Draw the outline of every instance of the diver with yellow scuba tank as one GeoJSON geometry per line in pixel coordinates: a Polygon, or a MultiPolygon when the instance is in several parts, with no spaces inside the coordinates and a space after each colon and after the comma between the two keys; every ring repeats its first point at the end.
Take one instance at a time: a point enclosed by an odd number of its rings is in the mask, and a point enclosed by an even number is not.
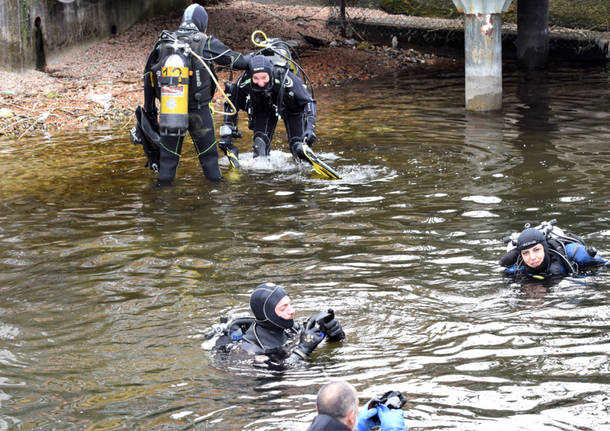
{"type": "Polygon", "coordinates": [[[210,104],[218,84],[213,63],[241,70],[248,68],[250,57],[231,50],[218,40],[206,33],[208,18],[205,9],[196,3],[185,9],[180,26],[175,32],[162,31],[147,60],[144,72],[144,106],[136,110],[137,125],[131,132],[133,144],[142,143],[148,160],[147,166],[158,172],[157,186],[163,187],[171,185],[175,176],[185,136],[188,130],[193,141],[204,175],[212,181],[220,181],[222,177],[219,167],[214,128],[210,104]]]}
{"type": "MultiPolygon", "coordinates": [[[[269,39],[260,30],[253,33],[252,40],[261,49],[251,54],[250,67],[233,83],[227,81],[225,91],[236,109],[245,111],[248,115],[248,126],[253,132],[253,157],[269,156],[271,147],[271,143],[279,118],[283,119],[288,137],[290,150],[296,160],[310,163],[316,172],[327,178],[336,179],[341,178],[334,170],[316,157],[311,148],[316,139],[315,129],[317,117],[316,102],[313,96],[313,87],[310,80],[300,66],[292,59],[289,46],[277,38],[269,39]]],[[[242,137],[237,128],[237,115],[230,111],[225,117],[223,126],[221,126],[219,147],[224,151],[233,167],[239,167],[238,155],[239,151],[232,141],[233,137],[242,137]]],[[[230,106],[228,101],[225,105],[225,113],[230,106]]]]}

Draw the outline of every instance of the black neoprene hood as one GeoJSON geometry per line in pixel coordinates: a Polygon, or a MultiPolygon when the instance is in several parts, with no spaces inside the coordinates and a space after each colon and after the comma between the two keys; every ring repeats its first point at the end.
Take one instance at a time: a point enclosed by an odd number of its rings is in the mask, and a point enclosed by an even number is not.
{"type": "Polygon", "coordinates": [[[192,4],[186,8],[183,14],[182,21],[184,23],[193,23],[197,28],[201,32],[205,32],[207,28],[208,21],[208,17],[207,13],[204,8],[200,5],[196,4],[192,4]]]}
{"type": "Polygon", "coordinates": [[[269,77],[269,81],[264,87],[260,87],[252,81],[251,86],[254,91],[261,91],[269,89],[273,86],[273,65],[270,60],[266,56],[262,55],[257,55],[251,58],[248,70],[251,76],[257,73],[263,72],[267,73],[269,77]]]}
{"type": "Polygon", "coordinates": [[[269,327],[274,327],[285,329],[291,328],[294,324],[294,319],[284,319],[277,315],[275,311],[276,305],[288,294],[283,288],[272,283],[264,283],[257,286],[250,296],[250,306],[258,324],[269,327]]]}
{"type": "Polygon", "coordinates": [[[533,247],[537,244],[542,244],[546,252],[547,246],[546,238],[543,233],[537,229],[533,228],[526,228],[519,236],[517,242],[517,248],[520,250],[525,250],[533,247]]]}

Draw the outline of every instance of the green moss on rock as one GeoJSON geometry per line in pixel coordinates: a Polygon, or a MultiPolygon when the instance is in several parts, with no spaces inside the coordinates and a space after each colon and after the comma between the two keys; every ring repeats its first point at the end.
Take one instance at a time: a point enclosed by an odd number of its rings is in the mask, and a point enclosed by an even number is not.
{"type": "Polygon", "coordinates": [[[460,15],[451,0],[380,0],[380,8],[389,13],[396,14],[401,14],[426,17],[457,18],[460,15]]]}
{"type": "MultiPolygon", "coordinates": [[[[549,0],[549,25],[563,27],[607,32],[610,31],[610,0],[549,0]]],[[[451,0],[379,0],[379,8],[389,13],[410,15],[415,16],[445,18],[458,18],[460,14],[451,0]]],[[[514,0],[508,10],[503,15],[503,22],[517,23],[517,4],[518,0],[514,0]]]]}
{"type": "Polygon", "coordinates": [[[381,0],[380,4],[380,8],[388,13],[393,14],[407,14],[407,8],[404,0],[381,0]]]}

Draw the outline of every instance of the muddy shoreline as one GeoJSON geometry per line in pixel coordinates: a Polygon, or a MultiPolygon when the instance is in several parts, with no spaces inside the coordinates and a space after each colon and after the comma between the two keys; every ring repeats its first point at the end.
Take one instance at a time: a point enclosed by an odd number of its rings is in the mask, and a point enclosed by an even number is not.
{"type": "MultiPolygon", "coordinates": [[[[73,48],[62,55],[50,60],[44,72],[32,70],[18,73],[0,71],[0,135],[21,139],[42,134],[52,135],[67,131],[84,131],[104,127],[128,127],[134,122],[133,112],[142,101],[141,73],[147,57],[160,31],[164,29],[174,30],[179,24],[182,10],[169,15],[158,17],[148,22],[135,24],[126,32],[81,48],[73,48]]],[[[205,8],[209,15],[208,33],[219,39],[232,49],[246,53],[255,49],[250,39],[253,30],[262,30],[269,36],[298,42],[299,62],[311,79],[315,88],[341,85],[352,80],[364,80],[419,67],[447,64],[452,60],[410,49],[364,44],[359,46],[356,40],[343,38],[338,31],[326,27],[329,11],[327,7],[295,7],[278,5],[264,5],[247,1],[235,1],[205,8]],[[324,45],[311,44],[312,38],[319,39],[324,45]]],[[[230,77],[227,69],[218,68],[220,83],[230,77]]],[[[222,110],[222,101],[218,92],[214,102],[216,110],[222,110]]]]}

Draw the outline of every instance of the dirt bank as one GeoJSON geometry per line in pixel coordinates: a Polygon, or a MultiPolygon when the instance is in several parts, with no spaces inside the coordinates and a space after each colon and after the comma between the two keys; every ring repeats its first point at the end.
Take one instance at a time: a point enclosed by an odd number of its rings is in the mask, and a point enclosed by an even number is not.
{"type": "MultiPolygon", "coordinates": [[[[22,138],[43,133],[55,134],[61,131],[80,129],[85,130],[103,125],[122,125],[126,127],[133,123],[133,110],[142,101],[141,74],[144,63],[160,31],[164,29],[174,30],[180,22],[181,10],[173,14],[135,25],[127,31],[110,39],[72,50],[50,61],[46,72],[30,71],[20,73],[0,72],[0,135],[22,138]]],[[[443,61],[431,55],[409,50],[378,46],[356,48],[355,41],[346,40],[325,26],[329,8],[268,5],[236,0],[228,4],[207,7],[209,18],[208,32],[236,51],[247,52],[254,50],[250,37],[254,30],[261,29],[270,37],[299,41],[300,63],[317,87],[342,85],[346,81],[372,78],[400,70],[443,61]],[[307,35],[330,43],[323,46],[316,46],[305,41],[307,35]]],[[[219,69],[220,80],[228,79],[228,70],[219,69]]],[[[217,108],[222,109],[221,101],[216,98],[217,108]]]]}

